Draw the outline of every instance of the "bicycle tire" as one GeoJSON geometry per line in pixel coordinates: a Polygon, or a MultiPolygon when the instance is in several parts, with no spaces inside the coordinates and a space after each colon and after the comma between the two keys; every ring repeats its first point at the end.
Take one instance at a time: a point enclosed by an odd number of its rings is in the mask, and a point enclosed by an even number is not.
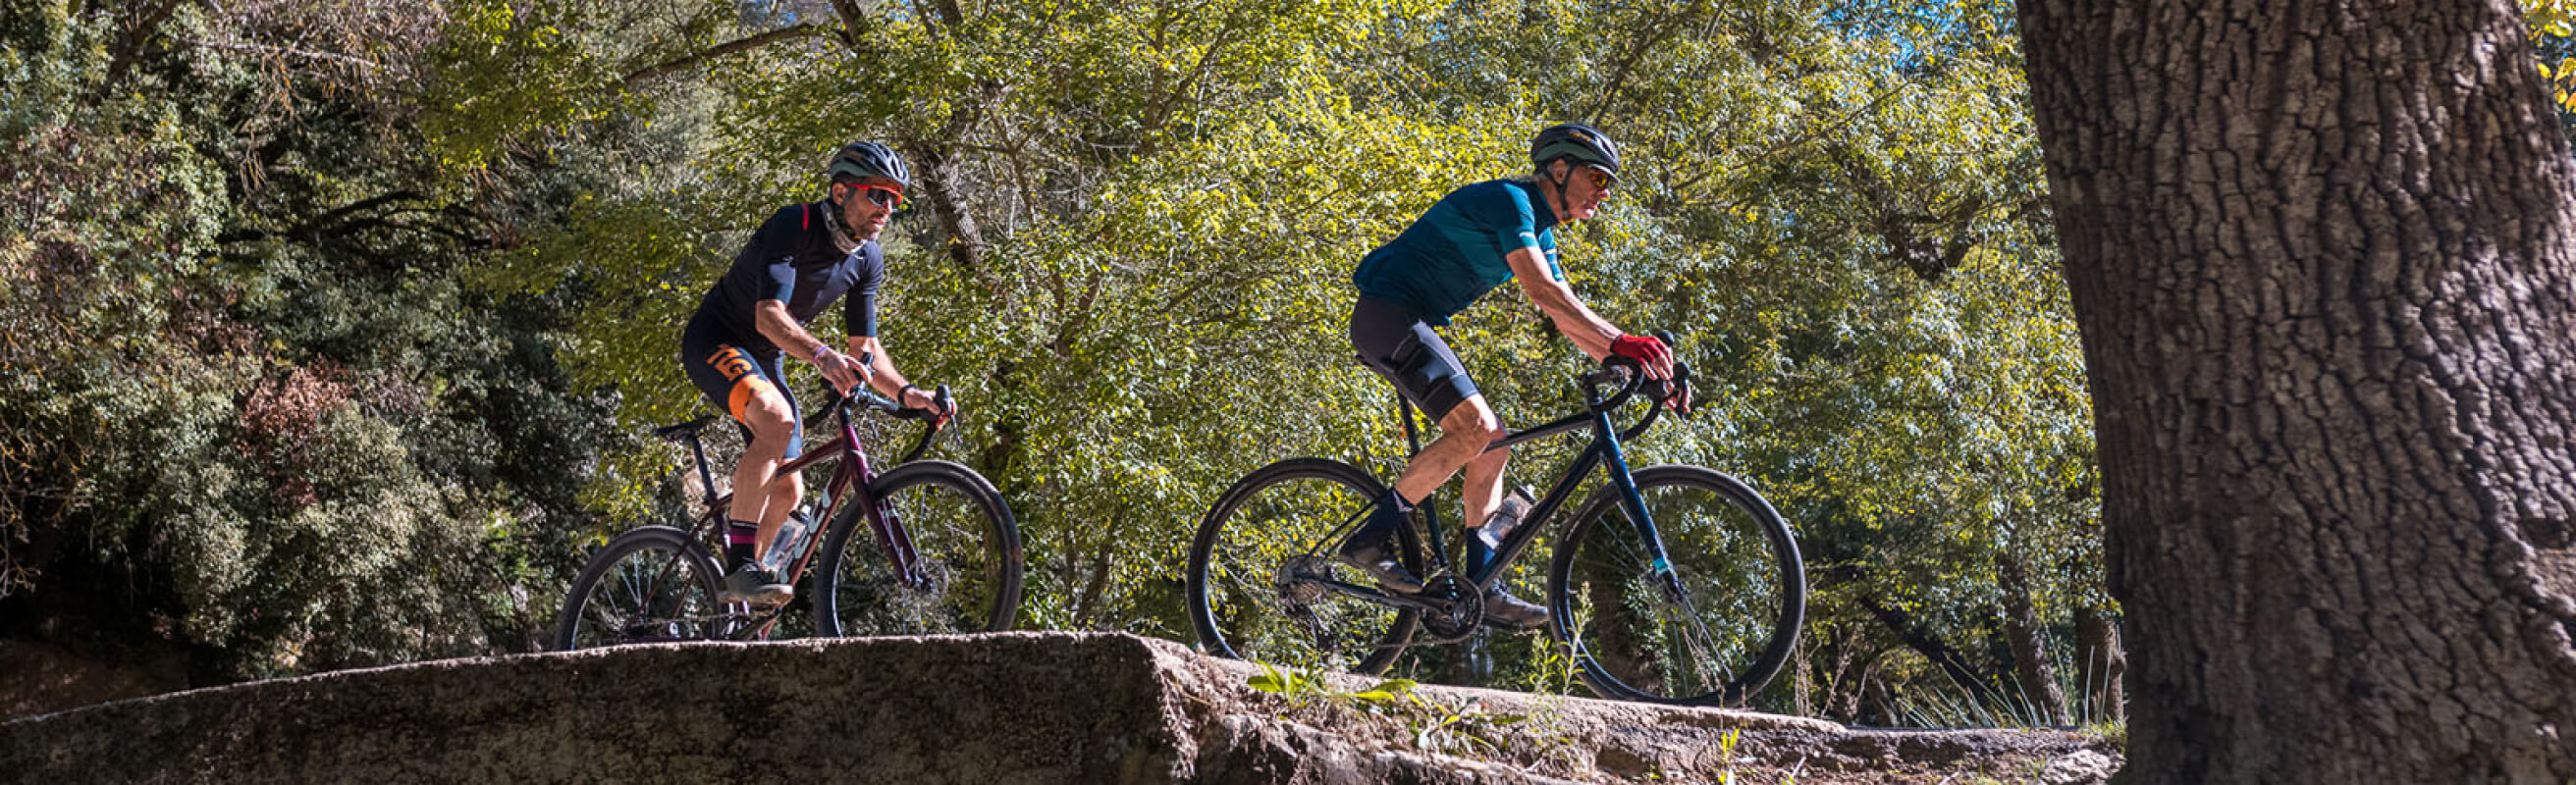
{"type": "Polygon", "coordinates": [[[1574,655],[1580,676],[1600,695],[1615,699],[1682,705],[1740,705],[1769,683],[1789,657],[1803,620],[1806,586],[1795,538],[1773,507],[1749,486],[1730,476],[1701,467],[1670,465],[1637,470],[1633,476],[1688,602],[1675,603],[1665,580],[1656,577],[1617,486],[1599,487],[1580,509],[1551,565],[1548,592],[1551,634],[1574,655]]]}
{"type": "Polygon", "coordinates": [[[845,505],[833,523],[817,567],[813,593],[814,625],[824,637],[943,634],[1009,630],[1015,623],[1022,596],[1023,554],[1015,519],[1001,495],[980,474],[953,462],[931,460],[908,462],[874,479],[871,496],[889,506],[911,536],[927,585],[913,587],[901,581],[875,535],[862,504],[845,505]]]}
{"type": "Polygon", "coordinates": [[[634,643],[727,638],[732,622],[723,620],[739,613],[739,607],[715,602],[720,573],[713,559],[680,528],[656,525],[634,528],[613,539],[590,558],[573,583],[559,617],[554,648],[561,651],[634,643]]]}
{"type": "MultiPolygon", "coordinates": [[[[1366,579],[1330,560],[1338,543],[1325,543],[1314,551],[1302,551],[1372,505],[1386,490],[1372,475],[1345,463],[1317,458],[1292,458],[1252,472],[1223,494],[1200,526],[1190,554],[1186,591],[1192,623],[1207,653],[1300,668],[1331,668],[1366,674],[1382,673],[1403,651],[1418,624],[1418,611],[1387,606],[1311,586],[1292,590],[1279,580],[1289,560],[1320,556],[1320,568],[1338,580],[1364,583],[1366,579]],[[1313,595],[1303,602],[1289,598],[1292,591],[1313,595]]],[[[1399,559],[1418,575],[1423,565],[1422,547],[1412,526],[1398,529],[1399,559]]]]}

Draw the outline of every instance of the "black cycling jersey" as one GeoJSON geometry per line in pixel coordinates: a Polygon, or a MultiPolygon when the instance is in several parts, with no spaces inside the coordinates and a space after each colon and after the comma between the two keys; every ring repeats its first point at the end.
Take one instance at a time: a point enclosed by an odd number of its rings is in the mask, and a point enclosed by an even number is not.
{"type": "Polygon", "coordinates": [[[724,341],[761,356],[776,356],[781,350],[756,330],[755,308],[761,300],[779,300],[798,324],[808,324],[834,300],[844,298],[845,331],[854,338],[876,334],[876,296],[886,272],[881,247],[873,240],[860,241],[845,251],[829,201],[792,205],[780,209],[755,232],[729,269],[704,297],[697,313],[709,319],[724,341]]]}

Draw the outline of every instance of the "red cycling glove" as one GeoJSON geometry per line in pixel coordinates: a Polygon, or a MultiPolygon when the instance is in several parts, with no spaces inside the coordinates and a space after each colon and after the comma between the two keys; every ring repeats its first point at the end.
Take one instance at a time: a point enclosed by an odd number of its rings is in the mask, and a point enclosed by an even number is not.
{"type": "Polygon", "coordinates": [[[1614,339],[1611,348],[1612,354],[1637,360],[1645,366],[1651,378],[1664,378],[1670,375],[1671,351],[1659,340],[1651,336],[1630,334],[1614,339]]]}

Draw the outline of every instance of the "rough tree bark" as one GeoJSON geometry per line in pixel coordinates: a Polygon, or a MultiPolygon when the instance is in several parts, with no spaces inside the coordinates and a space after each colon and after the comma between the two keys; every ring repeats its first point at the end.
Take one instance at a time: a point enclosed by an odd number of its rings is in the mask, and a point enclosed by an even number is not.
{"type": "Polygon", "coordinates": [[[2125,721],[2125,700],[2121,689],[2126,665],[2115,623],[2099,609],[2080,604],[2075,611],[2076,640],[2075,663],[2083,710],[2078,720],[2089,723],[2125,721]]]}
{"type": "Polygon", "coordinates": [[[2022,564],[2010,554],[2001,554],[1996,559],[2004,609],[2003,620],[2007,640],[2013,659],[2013,673],[2021,692],[2021,699],[2045,724],[2062,725],[2067,722],[2066,704],[2043,640],[2032,589],[2022,564]]]}
{"type": "Polygon", "coordinates": [[[2506,0],[2019,0],[2031,87],[2096,408],[2110,584],[2124,606],[2130,673],[2129,783],[2571,782],[2576,768],[2576,653],[2570,650],[2571,519],[2576,519],[2576,279],[2576,202],[2568,145],[2549,114],[2514,5],[2506,0]]]}

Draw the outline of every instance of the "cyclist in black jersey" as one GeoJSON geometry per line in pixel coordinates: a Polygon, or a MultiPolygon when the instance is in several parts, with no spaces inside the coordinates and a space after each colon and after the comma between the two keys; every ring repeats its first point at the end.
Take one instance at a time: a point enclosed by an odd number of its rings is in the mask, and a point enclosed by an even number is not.
{"type": "MultiPolygon", "coordinates": [[[[835,389],[849,390],[862,381],[907,407],[931,409],[935,396],[904,380],[876,336],[876,295],[885,276],[884,256],[876,241],[910,186],[908,167],[893,151],[875,142],[856,142],[840,148],[829,163],[826,199],[780,208],[755,232],[727,272],[711,288],[682,334],[679,362],[708,401],[730,413],[746,431],[747,443],[734,474],[726,552],[730,569],[717,599],[775,606],[792,598],[792,589],[757,561],[802,495],[802,479],[777,467],[801,453],[801,416],[784,371],[782,355],[792,355],[817,367],[835,389]],[[835,300],[842,300],[847,350],[834,350],[804,328],[835,300]]],[[[940,416],[954,415],[954,402],[940,416]]]]}

